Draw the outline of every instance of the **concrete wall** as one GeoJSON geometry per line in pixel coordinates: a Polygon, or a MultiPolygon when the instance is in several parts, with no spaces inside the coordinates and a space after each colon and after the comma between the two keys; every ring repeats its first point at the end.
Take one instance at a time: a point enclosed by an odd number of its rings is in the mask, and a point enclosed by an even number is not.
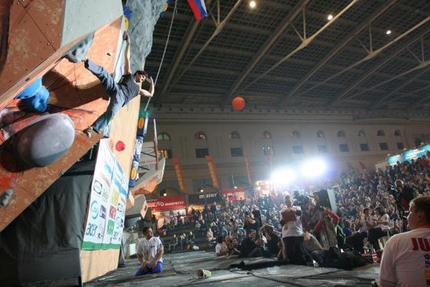
{"type": "MultiPolygon", "coordinates": [[[[159,108],[152,111],[154,116],[157,120],[157,127],[158,133],[166,133],[171,137],[171,141],[159,141],[159,149],[171,149],[173,156],[178,157],[182,165],[187,192],[193,192],[193,179],[210,178],[205,158],[195,158],[195,148],[207,147],[216,165],[218,174],[223,188],[230,188],[231,173],[240,178],[246,178],[247,174],[243,157],[232,157],[230,153],[230,147],[242,147],[248,154],[253,180],[264,179],[269,176],[269,160],[262,150],[262,146],[273,146],[274,150],[273,163],[273,168],[300,163],[308,158],[323,156],[331,161],[332,165],[338,172],[347,168],[347,163],[351,163],[354,167],[359,168],[359,162],[363,163],[369,168],[374,168],[375,164],[386,158],[387,154],[394,154],[401,151],[397,147],[397,143],[401,142],[405,148],[413,148],[415,139],[418,135],[425,141],[430,139],[430,132],[427,117],[414,115],[398,117],[365,116],[347,112],[303,111],[278,111],[248,112],[234,113],[230,111],[207,109],[200,110],[159,108]],[[198,132],[204,132],[207,136],[207,141],[195,140],[193,135],[198,132]],[[296,145],[303,146],[304,155],[295,155],[292,147],[296,145]],[[318,153],[318,145],[326,145],[328,150],[327,154],[318,153]],[[339,144],[348,144],[350,152],[343,152],[339,151],[339,144]],[[240,135],[241,139],[229,139],[229,134],[236,130],[240,135]],[[262,134],[266,131],[271,134],[272,139],[264,139],[262,134]],[[389,150],[381,150],[379,143],[387,143],[389,150]],[[360,144],[367,144],[370,151],[361,151],[360,144]],[[299,132],[300,138],[291,137],[293,131],[299,132]],[[377,136],[378,130],[383,130],[386,136],[377,136]],[[317,131],[323,131],[325,137],[317,137],[317,131]],[[338,131],[343,131],[346,137],[337,137],[338,131]],[[395,131],[400,131],[401,136],[394,136],[395,131]],[[359,136],[359,131],[364,131],[365,136],[359,136]]],[[[164,182],[174,182],[176,178],[171,160],[167,160],[164,182]]]]}

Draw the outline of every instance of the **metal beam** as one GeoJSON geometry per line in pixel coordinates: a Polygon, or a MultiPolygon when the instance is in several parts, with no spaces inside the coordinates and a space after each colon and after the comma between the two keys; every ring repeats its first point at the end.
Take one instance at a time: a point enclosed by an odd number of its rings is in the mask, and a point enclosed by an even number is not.
{"type": "MultiPolygon", "coordinates": [[[[384,96],[383,98],[379,99],[376,103],[372,103],[369,107],[369,108],[374,109],[378,107],[382,104],[393,95],[408,85],[413,82],[428,70],[428,66],[427,68],[425,68],[414,76],[409,79],[401,84],[401,85],[389,93],[384,96]]],[[[391,102],[399,99],[405,97],[405,95],[401,95],[401,96],[394,98],[387,102],[391,102]]]]}
{"type": "Polygon", "coordinates": [[[367,28],[368,28],[369,24],[380,16],[388,10],[397,0],[392,0],[387,4],[383,5],[383,6],[380,10],[376,11],[369,17],[358,27],[354,30],[340,43],[326,56],[297,84],[279,103],[280,105],[284,105],[287,100],[295,95],[295,94],[303,85],[307,83],[309,79],[313,76],[328,62],[339,52],[351,41],[367,28]]]}
{"type": "Polygon", "coordinates": [[[412,39],[412,40],[397,48],[392,54],[377,65],[373,67],[370,71],[363,75],[348,87],[347,87],[345,91],[334,100],[328,104],[328,106],[332,106],[336,103],[348,93],[353,90],[357,88],[362,82],[372,75],[376,73],[376,71],[391,61],[404,51],[406,48],[418,40],[416,39],[412,39]]]}
{"type": "Polygon", "coordinates": [[[178,76],[175,77],[175,80],[169,85],[171,86],[175,85],[182,77],[194,63],[198,58],[205,50],[209,45],[221,31],[222,31],[226,24],[238,8],[243,0],[238,0],[234,6],[230,11],[228,14],[219,25],[217,25],[215,30],[208,40],[206,42],[197,53],[190,62],[181,72],[178,76]]]}
{"type": "Polygon", "coordinates": [[[378,87],[386,84],[411,73],[415,71],[427,68],[429,65],[430,67],[430,60],[423,62],[418,65],[417,66],[402,73],[397,75],[394,77],[386,80],[372,87],[364,89],[358,93],[353,96],[354,97],[350,97],[347,99],[351,99],[359,95],[372,90],[378,87]]]}
{"type": "MultiPolygon", "coordinates": [[[[414,94],[420,92],[424,90],[426,90],[430,88],[430,84],[428,85],[427,85],[424,87],[422,87],[412,91],[413,92],[410,92],[414,94]]],[[[426,81],[427,83],[429,82],[427,81],[426,81]]]]}
{"type": "MultiPolygon", "coordinates": [[[[423,25],[430,21],[430,17],[427,17],[427,18],[416,25],[399,36],[394,39],[384,46],[372,52],[371,52],[366,56],[357,62],[344,69],[338,73],[322,81],[318,85],[314,86],[303,92],[299,94],[301,95],[304,94],[314,89],[322,84],[331,80],[363,63],[371,59],[372,59],[378,55],[384,50],[391,46],[393,44],[399,41],[403,38],[423,25]]],[[[335,100],[338,100],[346,94],[342,94],[342,96],[335,100]]],[[[420,35],[422,35],[428,33],[427,29],[426,32],[420,35]]]]}
{"type": "Polygon", "coordinates": [[[303,40],[301,44],[292,51],[278,62],[266,71],[260,75],[243,88],[243,90],[251,86],[262,78],[264,77],[283,63],[289,59],[298,52],[307,47],[316,37],[327,29],[331,25],[340,17],[354,5],[360,0],[353,0],[342,10],[329,22],[327,23],[321,28],[311,36],[308,38],[303,40]]]}
{"type": "MultiPolygon", "coordinates": [[[[196,21],[193,17],[181,44],[180,45],[181,49],[177,50],[177,51],[174,57],[172,66],[168,70],[167,75],[165,76],[161,85],[162,87],[161,91],[159,95],[155,97],[154,102],[158,103],[164,100],[166,92],[169,86],[174,74],[176,71],[193,37],[201,21],[196,21]]],[[[209,5],[212,0],[208,0],[208,5],[209,5]]]]}
{"type": "Polygon", "coordinates": [[[424,103],[430,100],[430,96],[427,96],[423,98],[414,104],[408,107],[407,109],[408,111],[412,110],[412,111],[419,108],[420,107],[422,107],[424,103]]]}
{"type": "MultiPolygon", "coordinates": [[[[365,80],[372,75],[378,70],[397,56],[402,52],[409,46],[418,40],[420,40],[416,38],[409,41],[396,49],[391,56],[387,58],[378,65],[373,67],[372,70],[362,76],[344,90],[344,92],[340,95],[333,101],[328,105],[330,106],[334,105],[343,98],[351,91],[355,89],[365,80]]],[[[373,58],[381,53],[385,49],[416,29],[420,27],[423,22],[421,22],[398,37],[392,41],[388,44],[384,46],[379,49],[372,52],[367,56],[340,72],[342,73],[368,60],[373,58]]],[[[365,89],[352,96],[348,97],[348,99],[354,98],[355,96],[363,93],[369,89],[365,89]]],[[[429,32],[427,30],[421,33],[419,37],[429,32]]],[[[341,73],[337,73],[337,74],[329,78],[333,78],[341,73]]]]}
{"type": "Polygon", "coordinates": [[[248,65],[237,79],[233,85],[229,90],[226,95],[223,99],[221,105],[225,105],[235,93],[239,87],[262,58],[274,44],[295,18],[304,8],[308,4],[309,0],[303,0],[297,4],[272,35],[263,45],[261,49],[257,52],[248,65]]]}

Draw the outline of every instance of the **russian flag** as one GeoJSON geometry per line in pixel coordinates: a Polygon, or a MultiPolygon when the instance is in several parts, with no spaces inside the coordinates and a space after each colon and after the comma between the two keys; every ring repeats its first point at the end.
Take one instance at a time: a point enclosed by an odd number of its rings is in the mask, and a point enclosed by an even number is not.
{"type": "Polygon", "coordinates": [[[206,17],[207,17],[207,12],[204,0],[187,0],[197,20],[200,20],[206,17]]]}

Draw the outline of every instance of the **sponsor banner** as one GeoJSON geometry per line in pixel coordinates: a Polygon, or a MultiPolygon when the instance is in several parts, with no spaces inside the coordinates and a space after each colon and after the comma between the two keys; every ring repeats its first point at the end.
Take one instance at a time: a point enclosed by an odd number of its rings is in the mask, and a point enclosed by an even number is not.
{"type": "Polygon", "coordinates": [[[250,166],[248,158],[246,151],[244,153],[244,158],[247,172],[248,180],[249,185],[252,185],[252,180],[251,175],[250,166]]]}
{"type": "Polygon", "coordinates": [[[125,212],[128,193],[128,182],[125,177],[122,169],[115,158],[107,143],[107,140],[101,140],[91,189],[90,203],[83,241],[82,250],[118,249],[121,243],[124,224],[125,212]]]}
{"type": "Polygon", "coordinates": [[[422,146],[415,149],[408,150],[402,153],[396,155],[390,156],[387,159],[388,164],[390,165],[394,165],[398,162],[397,161],[401,162],[408,161],[410,162],[413,159],[427,155],[430,150],[430,145],[424,145],[426,146],[422,146]]]}
{"type": "Polygon", "coordinates": [[[230,201],[234,201],[245,200],[245,189],[243,188],[235,188],[237,189],[231,188],[233,189],[226,189],[222,191],[222,196],[227,196],[230,201]]]}
{"type": "Polygon", "coordinates": [[[185,208],[186,204],[186,200],[185,196],[179,196],[177,197],[166,197],[150,200],[147,201],[147,206],[153,208],[157,210],[168,209],[176,209],[185,208]]]}
{"type": "Polygon", "coordinates": [[[133,156],[132,167],[130,174],[129,185],[129,187],[134,187],[139,177],[138,171],[139,167],[140,158],[142,150],[144,139],[146,135],[147,131],[148,121],[149,117],[148,113],[142,112],[141,112],[138,119],[137,134],[135,142],[135,148],[133,156]]]}
{"type": "Polygon", "coordinates": [[[185,194],[185,186],[183,174],[182,167],[180,163],[178,158],[177,157],[173,157],[172,160],[174,164],[176,174],[178,182],[181,192],[184,192],[185,194]]]}
{"type": "Polygon", "coordinates": [[[129,186],[129,187],[133,187],[135,186],[138,179],[139,179],[139,175],[138,171],[139,167],[140,156],[142,149],[144,138],[143,136],[137,136],[136,140],[135,141],[135,150],[133,156],[132,167],[130,175],[129,186]]]}
{"type": "Polygon", "coordinates": [[[213,186],[215,189],[219,189],[219,183],[216,170],[215,165],[211,157],[211,156],[210,157],[209,155],[205,156],[205,160],[206,159],[210,174],[213,184],[213,186]]]}
{"type": "Polygon", "coordinates": [[[220,196],[218,191],[213,191],[215,192],[209,192],[197,194],[192,194],[188,196],[188,201],[189,205],[204,205],[205,203],[210,204],[214,203],[212,202],[222,203],[222,200],[220,196]]]}

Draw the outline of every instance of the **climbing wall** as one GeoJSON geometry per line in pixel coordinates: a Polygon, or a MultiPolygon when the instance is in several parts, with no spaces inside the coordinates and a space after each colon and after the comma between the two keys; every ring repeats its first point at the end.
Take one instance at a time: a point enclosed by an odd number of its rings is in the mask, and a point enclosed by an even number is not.
{"type": "MultiPolygon", "coordinates": [[[[96,136],[89,139],[81,132],[106,109],[107,104],[104,91],[97,79],[83,67],[82,63],[72,63],[63,57],[69,50],[91,34],[95,34],[94,41],[89,50],[88,56],[112,72],[116,63],[118,44],[122,36],[122,7],[120,1],[109,0],[81,1],[34,0],[30,1],[1,1],[0,6],[1,23],[0,30],[7,32],[1,34],[2,40],[0,50],[0,195],[2,200],[0,204],[0,231],[4,229],[11,221],[41,194],[60,176],[81,157],[100,139],[96,136]],[[19,161],[15,149],[20,136],[29,125],[40,118],[41,114],[27,112],[14,97],[34,81],[43,76],[43,84],[50,92],[48,113],[61,113],[67,115],[72,119],[75,129],[74,143],[68,152],[53,164],[43,167],[28,166],[19,161]],[[110,4],[110,9],[96,10],[95,8],[110,4]],[[75,20],[75,26],[72,26],[72,16],[75,20]],[[81,15],[78,22],[76,15],[81,15]]],[[[62,131],[52,131],[52,137],[58,136],[62,131]]],[[[123,170],[129,170],[128,166],[123,170]]]]}

